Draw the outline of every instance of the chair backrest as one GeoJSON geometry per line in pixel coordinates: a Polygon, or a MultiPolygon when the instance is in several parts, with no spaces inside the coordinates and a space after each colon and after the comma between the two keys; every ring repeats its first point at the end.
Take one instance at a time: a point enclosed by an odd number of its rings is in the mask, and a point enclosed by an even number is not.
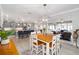
{"type": "Polygon", "coordinates": [[[36,32],[31,32],[31,36],[32,42],[37,42],[37,39],[36,32]]]}
{"type": "Polygon", "coordinates": [[[35,32],[31,32],[31,35],[35,35],[37,33],[35,32]]]}
{"type": "Polygon", "coordinates": [[[39,31],[37,31],[37,34],[42,33],[39,31]]]}

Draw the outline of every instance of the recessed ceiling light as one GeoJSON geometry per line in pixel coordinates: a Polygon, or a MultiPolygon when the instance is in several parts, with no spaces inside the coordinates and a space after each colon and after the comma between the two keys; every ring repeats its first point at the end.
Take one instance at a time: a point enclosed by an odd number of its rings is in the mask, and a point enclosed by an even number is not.
{"type": "Polygon", "coordinates": [[[43,6],[47,6],[47,4],[43,4],[43,6]]]}

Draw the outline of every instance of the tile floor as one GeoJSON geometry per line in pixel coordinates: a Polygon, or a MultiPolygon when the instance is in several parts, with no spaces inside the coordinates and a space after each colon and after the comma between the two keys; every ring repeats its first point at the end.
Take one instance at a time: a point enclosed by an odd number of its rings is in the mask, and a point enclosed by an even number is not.
{"type": "MultiPolygon", "coordinates": [[[[21,55],[30,55],[31,53],[29,48],[30,48],[29,42],[29,38],[23,39],[18,39],[16,38],[13,40],[18,50],[21,55]]],[[[77,47],[70,45],[72,44],[68,44],[65,40],[63,44],[62,42],[62,45],[59,55],[79,55],[79,48],[75,48],[77,47]]]]}
{"type": "Polygon", "coordinates": [[[74,46],[70,44],[66,41],[65,40],[63,44],[62,42],[62,45],[59,55],[79,55],[79,48],[77,48],[74,46]]]}
{"type": "Polygon", "coordinates": [[[18,39],[16,38],[13,40],[15,44],[17,49],[18,49],[19,54],[23,55],[27,55],[31,54],[30,51],[29,38],[23,39],[18,39]]]}

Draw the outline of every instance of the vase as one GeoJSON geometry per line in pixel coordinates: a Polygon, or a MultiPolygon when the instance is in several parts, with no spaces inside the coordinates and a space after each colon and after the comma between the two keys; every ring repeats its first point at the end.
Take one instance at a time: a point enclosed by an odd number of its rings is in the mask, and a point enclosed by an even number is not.
{"type": "Polygon", "coordinates": [[[1,43],[2,44],[8,44],[10,40],[9,39],[3,40],[2,38],[1,43]]]}

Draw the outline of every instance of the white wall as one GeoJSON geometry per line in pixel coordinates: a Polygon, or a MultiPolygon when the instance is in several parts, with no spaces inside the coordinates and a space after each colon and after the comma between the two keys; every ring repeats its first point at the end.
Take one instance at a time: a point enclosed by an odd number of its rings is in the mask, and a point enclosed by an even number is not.
{"type": "Polygon", "coordinates": [[[73,30],[77,28],[79,28],[79,10],[76,10],[78,11],[74,11],[69,13],[62,14],[52,17],[53,18],[52,22],[55,21],[53,22],[57,22],[61,20],[61,19],[66,20],[72,20],[73,26],[73,30]]]}

